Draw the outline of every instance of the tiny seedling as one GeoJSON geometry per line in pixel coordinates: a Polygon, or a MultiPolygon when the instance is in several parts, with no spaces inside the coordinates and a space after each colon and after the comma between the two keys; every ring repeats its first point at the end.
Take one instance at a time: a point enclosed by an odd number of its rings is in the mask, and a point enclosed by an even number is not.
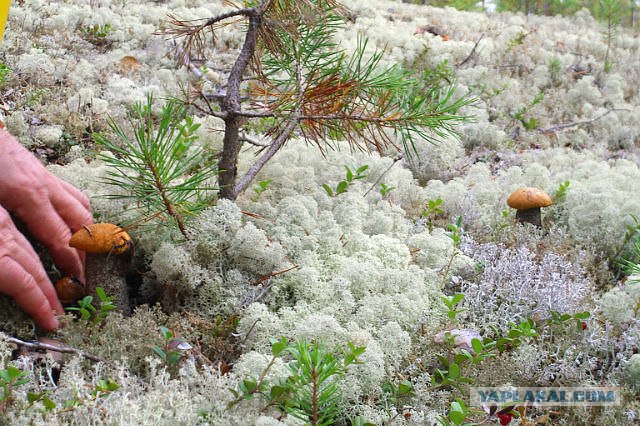
{"type": "Polygon", "coordinates": [[[549,60],[548,64],[548,68],[551,81],[555,86],[559,86],[561,83],[561,79],[562,65],[560,60],[558,57],[554,57],[549,60]]]}
{"type": "Polygon", "coordinates": [[[84,28],[84,33],[89,37],[93,39],[103,39],[109,35],[112,29],[110,23],[100,24],[89,25],[84,28]]]}
{"type": "Polygon", "coordinates": [[[447,316],[451,322],[452,325],[458,323],[457,316],[460,313],[464,311],[456,306],[463,301],[464,297],[464,293],[457,293],[452,296],[442,296],[441,299],[447,308],[447,316]]]}
{"type": "Polygon", "coordinates": [[[446,213],[442,207],[443,200],[440,198],[438,198],[434,200],[427,200],[427,204],[422,210],[421,214],[422,218],[426,220],[427,226],[430,232],[433,230],[434,225],[434,221],[437,216],[446,213]]]}
{"type": "Polygon", "coordinates": [[[527,130],[534,130],[538,128],[539,124],[535,117],[531,117],[527,118],[527,116],[533,107],[539,103],[544,99],[544,93],[541,91],[539,91],[532,101],[527,106],[523,106],[514,113],[511,114],[512,119],[518,122],[527,130]]]}
{"type": "Polygon", "coordinates": [[[253,187],[253,190],[256,195],[252,198],[252,201],[256,202],[259,198],[261,194],[267,190],[269,185],[273,182],[270,178],[269,180],[265,180],[259,181],[259,183],[253,187]]]}
{"type": "Polygon", "coordinates": [[[328,184],[324,183],[322,186],[330,197],[334,197],[338,195],[346,192],[351,184],[356,180],[361,179],[367,177],[363,173],[368,169],[369,165],[364,165],[356,169],[354,173],[349,167],[345,165],[346,175],[345,180],[340,181],[333,190],[328,184]]]}
{"type": "Polygon", "coordinates": [[[69,307],[65,310],[72,311],[77,311],[80,315],[82,320],[86,321],[89,327],[93,327],[103,322],[108,316],[110,312],[116,309],[116,307],[113,302],[116,296],[107,296],[103,289],[100,287],[96,287],[96,294],[100,302],[99,306],[97,307],[93,305],[94,296],[86,296],[82,299],[78,301],[78,307],[69,307]]]}
{"type": "Polygon", "coordinates": [[[120,388],[120,385],[112,379],[100,379],[94,387],[91,392],[92,398],[97,398],[104,397],[117,390],[120,388]]]}
{"type": "Polygon", "coordinates": [[[168,368],[176,365],[182,358],[184,356],[183,351],[191,349],[191,346],[185,339],[174,336],[176,334],[164,326],[160,326],[160,332],[164,339],[164,346],[162,347],[155,345],[152,348],[153,352],[161,358],[168,368]]]}
{"type": "Polygon", "coordinates": [[[559,184],[558,189],[554,192],[553,197],[554,203],[558,203],[564,200],[568,191],[570,185],[570,181],[567,180],[559,184]]]}
{"type": "Polygon", "coordinates": [[[381,195],[382,198],[384,199],[389,195],[390,191],[391,191],[397,187],[395,187],[389,186],[384,183],[379,183],[380,187],[379,191],[381,195]]]}
{"type": "Polygon", "coordinates": [[[1,62],[0,63],[0,86],[4,84],[6,81],[8,76],[12,73],[12,69],[8,67],[5,63],[1,62]]]}
{"type": "Polygon", "coordinates": [[[452,239],[453,243],[452,251],[447,264],[442,270],[442,274],[441,289],[444,289],[455,258],[458,254],[461,241],[464,234],[464,230],[462,226],[462,216],[459,216],[455,223],[449,224],[448,227],[450,231],[447,236],[452,239]]]}
{"type": "Polygon", "coordinates": [[[16,367],[10,365],[0,371],[0,389],[2,390],[2,394],[0,394],[0,414],[4,411],[8,405],[12,403],[13,390],[17,387],[23,385],[29,381],[28,373],[22,371],[16,367]]]}

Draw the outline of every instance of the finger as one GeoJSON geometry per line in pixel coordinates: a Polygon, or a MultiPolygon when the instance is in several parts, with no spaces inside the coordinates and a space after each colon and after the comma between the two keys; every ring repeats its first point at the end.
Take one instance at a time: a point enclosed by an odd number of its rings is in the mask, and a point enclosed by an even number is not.
{"type": "Polygon", "coordinates": [[[90,202],[88,197],[77,188],[64,180],[59,180],[64,189],[78,201],[87,211],[91,211],[90,202]]]}
{"type": "Polygon", "coordinates": [[[17,215],[24,221],[32,235],[47,247],[58,267],[67,274],[82,277],[84,276],[84,267],[78,251],[68,246],[71,235],[71,231],[69,227],[54,208],[50,202],[44,202],[37,208],[21,208],[15,211],[17,215]]]}
{"type": "MultiPolygon", "coordinates": [[[[89,199],[73,186],[63,181],[60,181],[63,188],[68,188],[69,192],[67,196],[52,196],[52,200],[53,206],[68,226],[72,234],[86,225],[93,223],[93,218],[89,204],[89,199]]],[[[85,255],[84,251],[74,249],[78,255],[81,265],[81,272],[73,274],[82,281],[84,281],[84,273],[85,255]]]]}
{"type": "Polygon", "coordinates": [[[63,181],[59,181],[62,191],[51,191],[50,198],[53,207],[67,224],[72,232],[79,230],[83,225],[87,225],[93,222],[93,218],[87,197],[78,190],[69,184],[63,181]]]}
{"type": "Polygon", "coordinates": [[[47,330],[53,330],[58,328],[59,324],[53,312],[51,305],[34,278],[19,264],[14,260],[6,256],[0,259],[0,268],[3,272],[0,276],[0,290],[14,299],[20,308],[26,313],[33,318],[37,325],[47,330]]]}
{"type": "MultiPolygon", "coordinates": [[[[48,300],[51,307],[61,314],[63,313],[63,309],[59,301],[56,293],[42,265],[40,259],[27,239],[22,233],[18,231],[7,212],[0,207],[0,259],[11,259],[21,266],[29,275],[33,277],[43,293],[48,300]]],[[[0,270],[4,275],[4,270],[0,268],[0,270]]]]}
{"type": "Polygon", "coordinates": [[[12,240],[14,244],[8,250],[10,254],[8,256],[21,266],[29,275],[33,277],[48,301],[50,306],[59,314],[63,314],[63,308],[59,301],[53,285],[49,279],[39,258],[26,238],[19,232],[16,229],[12,240]]]}

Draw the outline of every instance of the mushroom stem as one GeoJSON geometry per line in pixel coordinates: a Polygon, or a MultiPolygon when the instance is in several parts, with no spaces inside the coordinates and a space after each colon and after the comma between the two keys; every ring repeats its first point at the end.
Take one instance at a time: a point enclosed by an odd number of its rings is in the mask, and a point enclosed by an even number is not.
{"type": "Polygon", "coordinates": [[[86,275],[86,289],[88,294],[96,297],[95,287],[102,287],[107,296],[115,296],[114,303],[125,316],[131,315],[131,306],[125,276],[129,264],[130,256],[126,255],[122,256],[87,253],[85,261],[86,275]]]}
{"type": "Polygon", "coordinates": [[[530,223],[538,227],[542,228],[540,207],[534,207],[536,208],[524,209],[518,210],[516,214],[516,218],[519,222],[524,223],[530,223]]]}

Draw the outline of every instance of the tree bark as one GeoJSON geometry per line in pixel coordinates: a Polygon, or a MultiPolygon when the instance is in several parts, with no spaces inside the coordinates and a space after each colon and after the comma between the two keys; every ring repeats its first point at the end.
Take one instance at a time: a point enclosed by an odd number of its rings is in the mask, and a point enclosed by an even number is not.
{"type": "Polygon", "coordinates": [[[220,171],[219,175],[220,197],[235,200],[239,193],[235,185],[237,178],[237,164],[241,143],[239,135],[242,123],[240,95],[240,87],[246,69],[256,49],[259,28],[262,22],[262,9],[253,8],[249,16],[249,24],[244,42],[240,53],[233,66],[229,76],[226,96],[221,104],[222,109],[225,114],[225,133],[223,141],[223,150],[218,165],[220,171]]]}

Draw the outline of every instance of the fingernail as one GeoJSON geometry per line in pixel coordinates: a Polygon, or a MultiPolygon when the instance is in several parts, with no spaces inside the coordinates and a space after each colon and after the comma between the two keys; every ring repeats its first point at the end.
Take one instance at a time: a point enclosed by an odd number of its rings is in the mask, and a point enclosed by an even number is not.
{"type": "Polygon", "coordinates": [[[41,326],[48,331],[52,331],[57,329],[59,326],[59,321],[54,317],[44,320],[43,324],[41,326]]]}

